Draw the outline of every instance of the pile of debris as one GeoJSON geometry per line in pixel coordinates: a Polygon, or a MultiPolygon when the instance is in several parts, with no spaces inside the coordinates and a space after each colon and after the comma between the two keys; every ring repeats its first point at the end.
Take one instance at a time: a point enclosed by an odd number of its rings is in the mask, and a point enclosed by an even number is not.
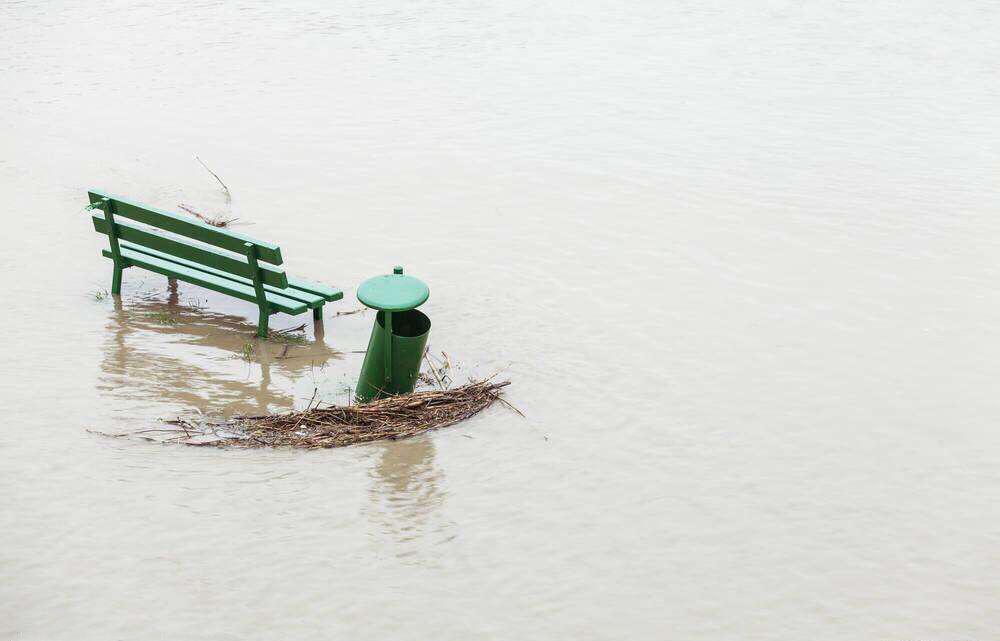
{"type": "Polygon", "coordinates": [[[169,428],[115,436],[134,436],[153,431],[159,435],[151,440],[198,446],[257,448],[263,447],[334,448],[380,440],[405,438],[450,425],[474,416],[498,400],[517,412],[500,395],[510,381],[495,382],[490,379],[451,389],[422,391],[376,400],[368,403],[343,406],[310,407],[304,410],[265,416],[238,416],[225,421],[198,420],[185,418],[167,421],[169,428]]]}

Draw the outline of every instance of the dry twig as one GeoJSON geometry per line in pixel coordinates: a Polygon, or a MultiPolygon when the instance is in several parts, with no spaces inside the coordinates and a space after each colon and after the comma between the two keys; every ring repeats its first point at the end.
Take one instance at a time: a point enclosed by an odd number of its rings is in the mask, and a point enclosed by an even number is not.
{"type": "Polygon", "coordinates": [[[195,157],[198,161],[219,183],[222,187],[224,191],[226,198],[226,203],[231,203],[232,200],[230,191],[228,187],[214,171],[210,168],[197,156],[195,157]]]}
{"type": "Polygon", "coordinates": [[[369,308],[363,308],[358,309],[346,311],[340,311],[335,313],[334,316],[341,316],[352,315],[365,312],[369,308]]]}

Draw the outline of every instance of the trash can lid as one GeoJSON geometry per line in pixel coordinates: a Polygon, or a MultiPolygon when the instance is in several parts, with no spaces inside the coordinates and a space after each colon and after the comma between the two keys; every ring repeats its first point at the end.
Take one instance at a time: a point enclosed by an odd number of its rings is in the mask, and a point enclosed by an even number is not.
{"type": "Polygon", "coordinates": [[[365,305],[371,308],[384,311],[395,312],[413,309],[424,303],[429,297],[429,289],[427,285],[415,277],[404,275],[402,266],[395,266],[393,274],[376,276],[365,281],[358,287],[357,294],[358,299],[365,305]]]}

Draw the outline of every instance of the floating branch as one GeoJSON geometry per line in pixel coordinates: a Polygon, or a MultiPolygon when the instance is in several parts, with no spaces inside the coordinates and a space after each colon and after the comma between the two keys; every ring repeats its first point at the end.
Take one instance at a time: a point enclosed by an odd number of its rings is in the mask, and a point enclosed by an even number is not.
{"type": "Polygon", "coordinates": [[[213,216],[207,216],[189,206],[179,202],[178,207],[191,214],[197,218],[210,225],[216,227],[224,228],[239,220],[239,218],[233,217],[232,218],[221,215],[213,216]]]}

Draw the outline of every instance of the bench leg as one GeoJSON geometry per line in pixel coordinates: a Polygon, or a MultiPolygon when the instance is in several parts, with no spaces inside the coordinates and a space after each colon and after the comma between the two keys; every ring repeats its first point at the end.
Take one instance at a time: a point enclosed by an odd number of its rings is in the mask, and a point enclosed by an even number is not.
{"type": "Polygon", "coordinates": [[[312,310],[313,314],[314,340],[321,342],[324,337],[323,310],[323,305],[320,306],[312,310]]]}
{"type": "Polygon", "coordinates": [[[121,286],[123,269],[120,265],[116,264],[114,267],[111,295],[117,296],[120,295],[121,286]]]}
{"type": "Polygon", "coordinates": [[[268,334],[268,321],[269,315],[267,309],[263,307],[259,307],[259,316],[257,332],[257,336],[261,338],[267,338],[268,334]]]}

